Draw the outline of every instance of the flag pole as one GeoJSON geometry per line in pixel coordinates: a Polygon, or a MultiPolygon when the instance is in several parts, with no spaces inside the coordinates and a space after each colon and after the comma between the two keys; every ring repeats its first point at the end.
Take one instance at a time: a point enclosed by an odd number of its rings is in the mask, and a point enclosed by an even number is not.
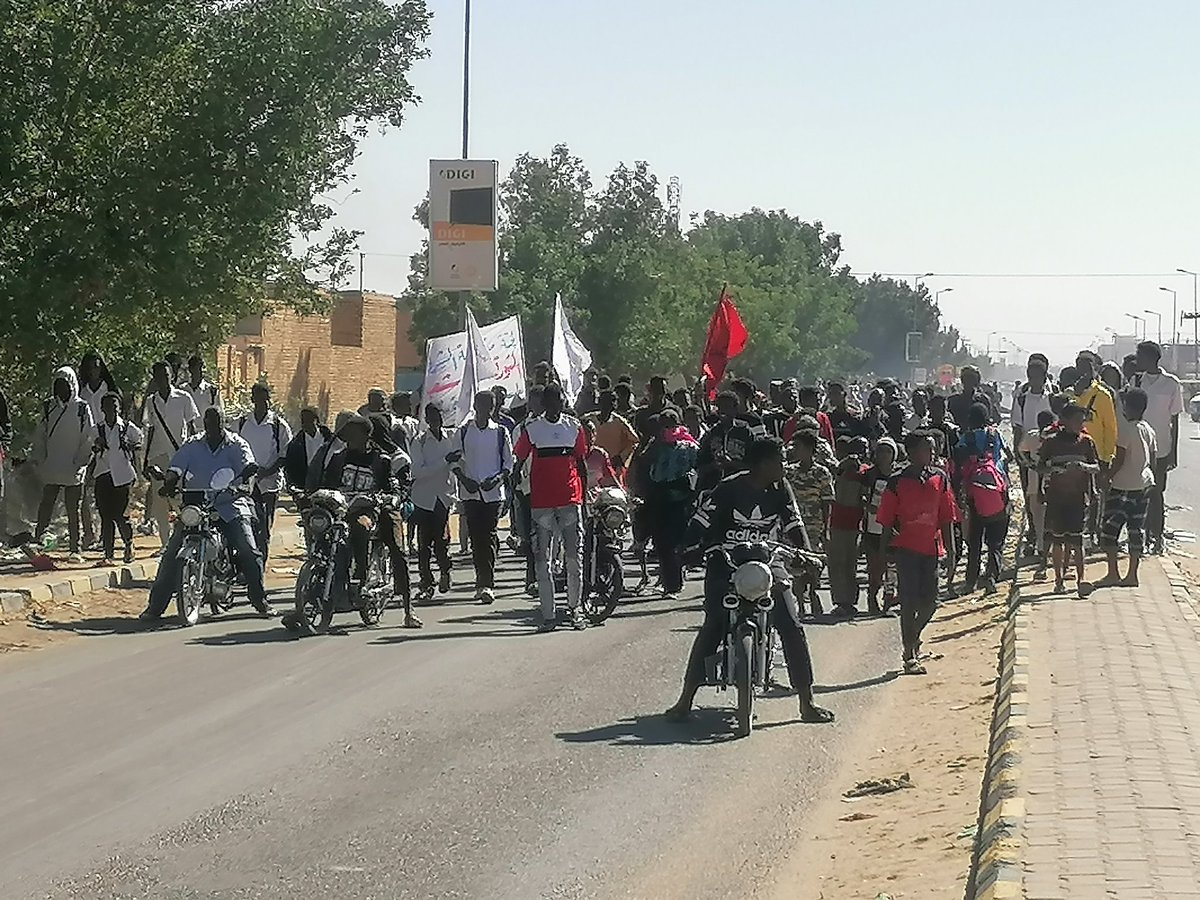
{"type": "MultiPolygon", "coordinates": [[[[704,369],[704,360],[702,359],[698,381],[702,398],[703,410],[706,416],[711,413],[711,406],[709,400],[709,392],[707,386],[707,379],[704,369]]],[[[726,295],[729,284],[725,281],[719,293],[717,303],[714,308],[714,315],[720,307],[722,301],[726,295]]],[[[707,350],[708,341],[711,337],[711,329],[712,317],[710,317],[710,323],[708,331],[706,333],[706,342],[705,349],[707,350]]]]}

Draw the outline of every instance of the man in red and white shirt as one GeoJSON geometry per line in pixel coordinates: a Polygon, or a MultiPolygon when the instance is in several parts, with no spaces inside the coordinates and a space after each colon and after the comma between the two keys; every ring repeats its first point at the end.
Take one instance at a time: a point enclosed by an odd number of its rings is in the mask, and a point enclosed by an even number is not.
{"type": "Polygon", "coordinates": [[[562,541],[567,577],[568,605],[575,630],[585,629],[587,622],[580,608],[582,585],[583,502],[588,444],[586,433],[578,420],[563,413],[564,402],[561,387],[555,384],[546,385],[543,397],[544,414],[526,423],[514,451],[517,460],[532,459],[530,471],[530,499],[535,532],[535,560],[542,615],[539,631],[551,631],[556,627],[557,615],[554,585],[551,570],[551,550],[555,536],[562,541]]]}

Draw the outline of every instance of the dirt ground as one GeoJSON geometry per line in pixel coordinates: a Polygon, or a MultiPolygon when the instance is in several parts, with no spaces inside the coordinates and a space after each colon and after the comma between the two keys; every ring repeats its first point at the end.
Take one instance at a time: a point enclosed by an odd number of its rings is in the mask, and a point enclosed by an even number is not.
{"type": "Polygon", "coordinates": [[[859,900],[961,900],[970,868],[993,705],[999,641],[1006,613],[1006,595],[998,594],[983,599],[977,595],[945,604],[926,633],[925,646],[943,658],[929,661],[927,677],[900,677],[889,685],[892,700],[877,711],[871,724],[873,750],[844,763],[839,790],[844,791],[863,781],[910,776],[912,788],[855,800],[831,801],[817,811],[808,833],[820,836],[797,848],[771,895],[779,900],[859,900]]]}

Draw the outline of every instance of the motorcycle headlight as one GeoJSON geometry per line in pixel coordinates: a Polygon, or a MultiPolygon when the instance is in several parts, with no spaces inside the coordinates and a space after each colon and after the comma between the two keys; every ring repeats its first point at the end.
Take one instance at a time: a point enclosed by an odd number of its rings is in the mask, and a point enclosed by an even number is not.
{"type": "Polygon", "coordinates": [[[769,596],[773,581],[771,569],[767,564],[755,561],[741,564],[733,573],[732,582],[734,591],[745,600],[756,601],[769,596]]]}
{"type": "Polygon", "coordinates": [[[602,521],[606,528],[613,531],[618,531],[624,528],[628,521],[628,514],[623,508],[616,506],[610,506],[602,511],[602,521]]]}
{"type": "Polygon", "coordinates": [[[315,536],[320,535],[327,531],[331,525],[332,521],[329,515],[322,511],[316,511],[308,518],[308,530],[315,536]]]}
{"type": "Polygon", "coordinates": [[[202,510],[198,507],[189,505],[182,508],[179,514],[179,520],[186,528],[194,528],[200,525],[203,520],[203,515],[202,510]]]}

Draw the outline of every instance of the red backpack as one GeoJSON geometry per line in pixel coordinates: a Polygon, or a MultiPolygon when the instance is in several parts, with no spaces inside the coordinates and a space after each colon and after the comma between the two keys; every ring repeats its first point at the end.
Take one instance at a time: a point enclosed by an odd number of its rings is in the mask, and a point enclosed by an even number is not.
{"type": "Polygon", "coordinates": [[[965,459],[960,468],[962,483],[976,513],[985,519],[1001,514],[1007,508],[1009,484],[990,448],[983,454],[972,453],[965,459]]]}

